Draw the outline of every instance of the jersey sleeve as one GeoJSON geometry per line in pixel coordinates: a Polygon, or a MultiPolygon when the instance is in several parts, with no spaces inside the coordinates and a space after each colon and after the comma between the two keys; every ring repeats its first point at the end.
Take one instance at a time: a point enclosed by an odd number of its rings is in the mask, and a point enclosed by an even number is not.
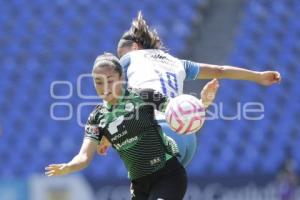
{"type": "Polygon", "coordinates": [[[186,80],[193,80],[197,79],[198,75],[199,75],[201,66],[200,65],[199,63],[194,62],[186,60],[181,60],[184,66],[184,67],[186,74],[186,80]]]}
{"type": "Polygon", "coordinates": [[[97,111],[94,110],[90,115],[85,126],[84,137],[86,138],[93,139],[95,142],[100,143],[101,140],[103,135],[100,130],[99,123],[96,122],[99,121],[95,119],[97,119],[97,111]]]}
{"type": "Polygon", "coordinates": [[[131,62],[131,60],[130,55],[126,54],[128,55],[124,55],[120,60],[120,63],[122,67],[122,69],[126,83],[128,80],[127,72],[129,67],[129,66],[131,62]]]}
{"type": "Polygon", "coordinates": [[[165,109],[169,101],[169,98],[161,93],[155,90],[151,89],[141,89],[137,90],[138,95],[141,97],[144,102],[151,104],[155,107],[153,108],[160,111],[165,111],[165,109]]]}

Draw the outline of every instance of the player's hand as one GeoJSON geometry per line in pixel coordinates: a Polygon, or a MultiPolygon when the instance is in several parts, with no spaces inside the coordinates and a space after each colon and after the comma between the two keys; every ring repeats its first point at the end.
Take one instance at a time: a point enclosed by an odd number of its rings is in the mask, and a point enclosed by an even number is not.
{"type": "Polygon", "coordinates": [[[65,163],[61,163],[63,164],[52,164],[46,167],[45,170],[46,171],[45,174],[46,175],[49,177],[54,176],[61,176],[69,173],[69,168],[67,164],[65,163]]]}
{"type": "Polygon", "coordinates": [[[104,137],[102,137],[102,138],[99,145],[97,146],[97,150],[98,154],[103,156],[106,155],[107,155],[107,151],[108,149],[111,145],[111,144],[108,139],[107,139],[104,137]]]}
{"type": "Polygon", "coordinates": [[[214,100],[219,87],[219,83],[217,79],[213,79],[213,80],[207,83],[204,87],[201,92],[201,100],[205,108],[207,108],[214,100]]]}
{"type": "Polygon", "coordinates": [[[275,71],[262,71],[264,72],[260,72],[258,78],[256,82],[262,85],[267,86],[274,85],[272,84],[279,83],[281,80],[281,76],[279,72],[275,71]]]}

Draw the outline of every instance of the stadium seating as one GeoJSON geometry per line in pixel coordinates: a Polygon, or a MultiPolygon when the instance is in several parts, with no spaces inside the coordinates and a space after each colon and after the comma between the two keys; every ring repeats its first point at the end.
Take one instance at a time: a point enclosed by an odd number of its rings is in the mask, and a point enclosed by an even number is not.
{"type": "Polygon", "coordinates": [[[229,175],[276,174],[286,159],[292,158],[296,163],[296,169],[300,170],[299,156],[296,152],[299,148],[300,130],[299,126],[300,108],[300,90],[296,82],[300,74],[297,66],[300,56],[299,46],[300,32],[299,23],[294,20],[300,17],[300,2],[292,0],[284,1],[255,0],[246,2],[244,15],[240,23],[238,32],[232,52],[229,58],[229,64],[236,66],[244,66],[256,70],[267,70],[271,69],[278,70],[281,74],[283,79],[281,84],[268,88],[245,82],[222,81],[220,90],[216,102],[223,102],[223,116],[232,117],[238,114],[237,103],[244,105],[249,101],[261,103],[264,107],[264,117],[260,120],[248,120],[244,118],[232,120],[215,120],[207,121],[199,136],[199,143],[197,155],[189,167],[190,173],[204,175],[229,175]]]}
{"type": "MultiPolygon", "coordinates": [[[[164,42],[172,54],[178,55],[184,51],[187,39],[192,31],[192,24],[201,17],[200,9],[207,5],[208,0],[188,0],[182,5],[171,0],[161,1],[109,1],[103,0],[93,4],[89,0],[73,1],[49,1],[33,0],[30,4],[23,0],[14,0],[10,1],[0,1],[0,64],[1,68],[0,79],[0,161],[0,177],[27,177],[33,173],[42,173],[45,165],[55,162],[65,162],[78,152],[83,136],[83,127],[78,125],[78,121],[84,124],[94,104],[100,101],[96,98],[90,99],[80,97],[79,93],[86,96],[95,95],[91,80],[86,77],[79,79],[79,75],[90,73],[94,58],[104,51],[115,52],[118,40],[124,31],[128,29],[132,19],[140,9],[144,11],[144,15],[151,25],[156,27],[164,42]],[[53,114],[57,117],[67,117],[72,110],[73,115],[68,120],[52,120],[50,107],[58,103],[53,109],[53,114]],[[53,92],[59,99],[52,95],[50,89],[53,81],[63,81],[54,85],[53,92]],[[76,116],[79,108],[83,108],[80,116],[76,116]]],[[[224,106],[218,113],[232,118],[238,111],[238,101],[243,105],[249,101],[263,103],[265,111],[263,119],[254,121],[243,119],[226,120],[220,119],[207,121],[198,137],[199,143],[196,156],[187,171],[193,176],[243,174],[250,174],[255,172],[268,173],[276,173],[282,163],[290,155],[297,161],[297,168],[300,169],[300,155],[297,151],[300,145],[300,130],[298,125],[300,117],[300,89],[292,82],[299,77],[300,69],[297,65],[300,61],[300,25],[296,22],[300,17],[300,2],[295,0],[279,1],[256,0],[246,3],[245,10],[228,64],[243,66],[258,70],[273,69],[279,70],[283,76],[283,84],[268,88],[245,82],[222,81],[221,84],[226,85],[226,89],[221,89],[216,101],[224,106]],[[288,101],[291,97],[296,101],[288,101]]],[[[84,173],[87,177],[104,179],[109,173],[110,177],[124,178],[128,175],[116,153],[109,152],[109,156],[97,158],[84,173]]]]}

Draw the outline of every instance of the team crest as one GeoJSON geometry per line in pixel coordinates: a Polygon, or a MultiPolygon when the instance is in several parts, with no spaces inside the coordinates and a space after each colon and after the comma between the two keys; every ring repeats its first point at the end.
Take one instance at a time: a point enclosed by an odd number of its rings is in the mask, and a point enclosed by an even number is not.
{"type": "Polygon", "coordinates": [[[99,128],[97,126],[93,125],[90,125],[86,126],[85,130],[86,132],[96,136],[100,135],[99,134],[99,128]]]}

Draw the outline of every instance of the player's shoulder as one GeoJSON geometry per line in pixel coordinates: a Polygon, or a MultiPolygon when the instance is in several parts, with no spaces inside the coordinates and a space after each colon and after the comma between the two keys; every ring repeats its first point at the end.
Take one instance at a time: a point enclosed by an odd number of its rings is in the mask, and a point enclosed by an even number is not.
{"type": "Polygon", "coordinates": [[[88,123],[90,124],[94,124],[99,123],[99,121],[105,114],[106,109],[104,105],[100,104],[98,104],[98,106],[97,104],[91,112],[88,118],[88,123]]]}
{"type": "Polygon", "coordinates": [[[124,68],[128,67],[131,63],[131,55],[128,53],[126,54],[120,58],[120,63],[123,68],[124,68]]]}

